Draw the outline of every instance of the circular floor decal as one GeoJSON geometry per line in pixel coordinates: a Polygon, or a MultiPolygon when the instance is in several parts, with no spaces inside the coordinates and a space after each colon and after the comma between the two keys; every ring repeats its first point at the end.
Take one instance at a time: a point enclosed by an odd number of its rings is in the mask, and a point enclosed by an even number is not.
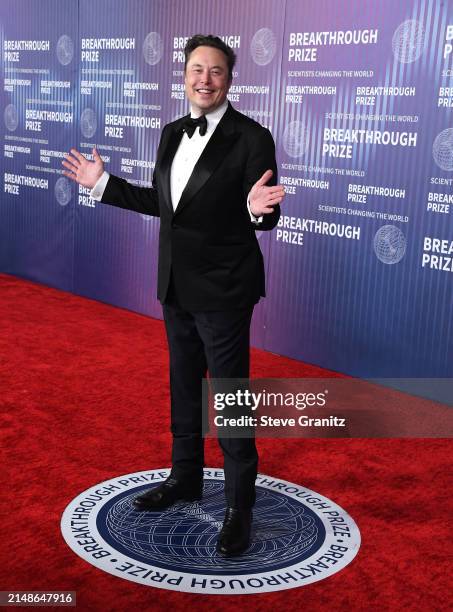
{"type": "Polygon", "coordinates": [[[353,560],[360,546],[360,533],[353,519],[338,505],[321,495],[303,487],[274,477],[258,474],[256,504],[253,511],[252,541],[249,549],[239,557],[226,559],[219,556],[215,549],[225,512],[224,481],[223,469],[206,468],[204,474],[204,491],[201,501],[178,503],[163,512],[137,512],[131,503],[136,495],[159,484],[168,477],[170,469],[145,471],[118,477],[96,485],[79,495],[69,503],[62,516],[61,526],[63,537],[74,552],[93,565],[118,577],[150,586],[179,591],[210,594],[239,594],[268,592],[294,588],[321,580],[341,570],[353,560]]]}

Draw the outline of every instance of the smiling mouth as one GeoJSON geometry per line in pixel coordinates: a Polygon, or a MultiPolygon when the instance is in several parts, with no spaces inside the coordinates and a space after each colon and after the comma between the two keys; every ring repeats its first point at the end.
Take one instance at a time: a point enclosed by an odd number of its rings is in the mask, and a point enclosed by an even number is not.
{"type": "Polygon", "coordinates": [[[208,94],[214,93],[214,90],[212,90],[200,88],[195,90],[199,93],[208,94]]]}

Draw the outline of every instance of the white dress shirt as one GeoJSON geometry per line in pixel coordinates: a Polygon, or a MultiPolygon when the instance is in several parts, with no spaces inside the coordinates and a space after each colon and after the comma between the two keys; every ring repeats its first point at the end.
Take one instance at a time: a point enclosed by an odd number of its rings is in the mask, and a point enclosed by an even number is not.
{"type": "MultiPolygon", "coordinates": [[[[207,124],[207,132],[201,137],[198,126],[195,130],[191,138],[184,132],[179,145],[172,162],[170,180],[171,197],[173,210],[176,210],[178,203],[192,173],[196,164],[208,142],[228,107],[228,101],[226,99],[224,103],[212,112],[206,114],[207,124]]],[[[90,194],[93,199],[97,201],[101,200],[109,178],[109,173],[105,171],[104,172],[92,190],[90,194]]],[[[253,215],[250,210],[249,198],[247,198],[247,206],[251,221],[258,225],[262,220],[262,216],[258,218],[253,215]]],[[[191,118],[197,118],[197,116],[191,108],[191,118]]]]}
{"type": "MultiPolygon", "coordinates": [[[[170,178],[171,196],[173,209],[175,210],[179,202],[180,198],[198,160],[221,119],[226,111],[228,106],[227,99],[224,103],[211,113],[206,114],[207,124],[207,130],[205,135],[201,137],[198,126],[190,139],[185,131],[173,159],[170,178]]],[[[191,118],[197,118],[197,116],[191,109],[191,118]]]]}

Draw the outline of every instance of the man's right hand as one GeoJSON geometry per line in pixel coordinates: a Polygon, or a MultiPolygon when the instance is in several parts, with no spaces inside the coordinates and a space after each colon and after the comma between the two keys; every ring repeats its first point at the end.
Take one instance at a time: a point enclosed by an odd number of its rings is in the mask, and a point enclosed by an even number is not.
{"type": "Polygon", "coordinates": [[[85,187],[92,189],[96,184],[104,172],[104,165],[100,156],[94,147],[92,151],[93,157],[93,161],[89,161],[86,157],[76,150],[73,147],[62,162],[62,164],[68,170],[63,172],[64,175],[85,187]]]}

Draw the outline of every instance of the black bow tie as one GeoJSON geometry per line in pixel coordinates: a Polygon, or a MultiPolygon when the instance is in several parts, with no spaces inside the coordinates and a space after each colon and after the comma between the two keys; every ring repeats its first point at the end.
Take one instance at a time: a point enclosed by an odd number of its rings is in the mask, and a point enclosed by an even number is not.
{"type": "Polygon", "coordinates": [[[207,128],[207,120],[205,115],[201,115],[201,116],[197,118],[193,118],[189,117],[185,119],[182,126],[184,131],[185,131],[190,139],[192,137],[198,125],[200,135],[203,136],[206,134],[207,128]]]}

